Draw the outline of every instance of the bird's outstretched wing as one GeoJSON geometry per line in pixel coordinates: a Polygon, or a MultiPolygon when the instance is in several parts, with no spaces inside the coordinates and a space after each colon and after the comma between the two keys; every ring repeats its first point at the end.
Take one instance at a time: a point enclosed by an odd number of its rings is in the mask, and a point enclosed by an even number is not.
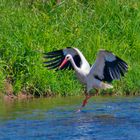
{"type": "Polygon", "coordinates": [[[127,71],[128,70],[128,66],[127,63],[118,57],[116,56],[112,53],[108,51],[104,50],[100,50],[98,54],[94,65],[92,66],[89,74],[93,75],[96,78],[102,81],[111,82],[113,81],[111,80],[120,79],[122,75],[123,77],[124,75],[127,71]]]}
{"type": "MultiPolygon", "coordinates": [[[[63,49],[50,52],[46,53],[44,53],[44,58],[48,59],[47,60],[47,61],[43,63],[47,65],[44,66],[47,67],[49,69],[54,69],[58,70],[59,67],[64,60],[67,54],[73,55],[71,56],[73,57],[75,64],[78,66],[76,67],[80,67],[81,65],[81,59],[79,55],[75,49],[73,48],[68,47],[68,48],[63,49]]],[[[60,70],[64,70],[66,69],[70,70],[74,68],[73,67],[71,63],[70,62],[69,60],[64,66],[60,68],[60,70]]]]}

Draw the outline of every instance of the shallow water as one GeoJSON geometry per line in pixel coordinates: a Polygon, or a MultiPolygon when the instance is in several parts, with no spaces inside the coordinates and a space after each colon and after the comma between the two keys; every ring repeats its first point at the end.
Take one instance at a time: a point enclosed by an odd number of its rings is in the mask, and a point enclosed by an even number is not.
{"type": "Polygon", "coordinates": [[[33,99],[31,100],[21,101],[5,102],[1,100],[0,103],[0,140],[140,140],[140,97],[95,97],[91,99],[86,107],[79,113],[75,113],[81,103],[83,97],[68,97],[66,98],[33,99]]]}

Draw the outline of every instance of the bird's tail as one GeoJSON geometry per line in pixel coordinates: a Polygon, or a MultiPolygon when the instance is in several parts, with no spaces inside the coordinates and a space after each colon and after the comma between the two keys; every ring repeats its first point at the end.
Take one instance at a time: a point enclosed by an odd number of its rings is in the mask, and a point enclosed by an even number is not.
{"type": "Polygon", "coordinates": [[[101,83],[103,84],[101,85],[103,89],[108,89],[113,88],[113,86],[109,84],[105,83],[101,83]]]}

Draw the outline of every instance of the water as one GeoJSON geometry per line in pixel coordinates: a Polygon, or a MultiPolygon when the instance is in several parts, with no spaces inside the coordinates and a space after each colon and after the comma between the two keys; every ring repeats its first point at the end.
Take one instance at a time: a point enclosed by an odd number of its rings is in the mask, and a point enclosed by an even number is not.
{"type": "Polygon", "coordinates": [[[38,99],[29,100],[21,101],[14,101],[8,102],[0,101],[0,140],[140,140],[140,97],[95,97],[90,100],[88,105],[79,113],[75,113],[81,103],[83,97],[66,97],[68,98],[38,99]]]}

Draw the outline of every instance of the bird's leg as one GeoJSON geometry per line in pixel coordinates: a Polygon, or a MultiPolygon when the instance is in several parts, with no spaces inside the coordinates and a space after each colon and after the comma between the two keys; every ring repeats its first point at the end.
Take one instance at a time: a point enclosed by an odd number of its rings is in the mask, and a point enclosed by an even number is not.
{"type": "MultiPolygon", "coordinates": [[[[88,94],[84,95],[87,97],[84,99],[81,107],[84,107],[87,103],[88,99],[92,97],[94,95],[86,95],[88,94]]],[[[99,90],[97,89],[95,89],[96,91],[95,95],[97,96],[99,94],[99,90]]]]}
{"type": "Polygon", "coordinates": [[[82,106],[80,107],[81,108],[76,111],[79,112],[80,112],[83,107],[85,107],[86,103],[87,105],[88,99],[89,99],[93,96],[91,95],[84,95],[86,96],[84,100],[83,101],[82,106]]]}
{"type": "Polygon", "coordinates": [[[96,90],[95,96],[98,96],[99,94],[99,90],[98,89],[94,89],[96,90]]]}
{"type": "Polygon", "coordinates": [[[88,99],[92,97],[92,95],[86,95],[86,98],[84,99],[81,107],[83,107],[87,104],[88,100],[88,99]]]}
{"type": "MultiPolygon", "coordinates": [[[[84,106],[88,103],[88,99],[89,99],[94,95],[91,95],[85,94],[86,97],[85,98],[83,101],[82,106],[80,107],[81,108],[76,111],[79,112],[80,112],[83,107],[86,107],[84,106]]],[[[95,89],[96,91],[95,95],[97,96],[99,94],[99,90],[97,89],[95,89]]]]}

